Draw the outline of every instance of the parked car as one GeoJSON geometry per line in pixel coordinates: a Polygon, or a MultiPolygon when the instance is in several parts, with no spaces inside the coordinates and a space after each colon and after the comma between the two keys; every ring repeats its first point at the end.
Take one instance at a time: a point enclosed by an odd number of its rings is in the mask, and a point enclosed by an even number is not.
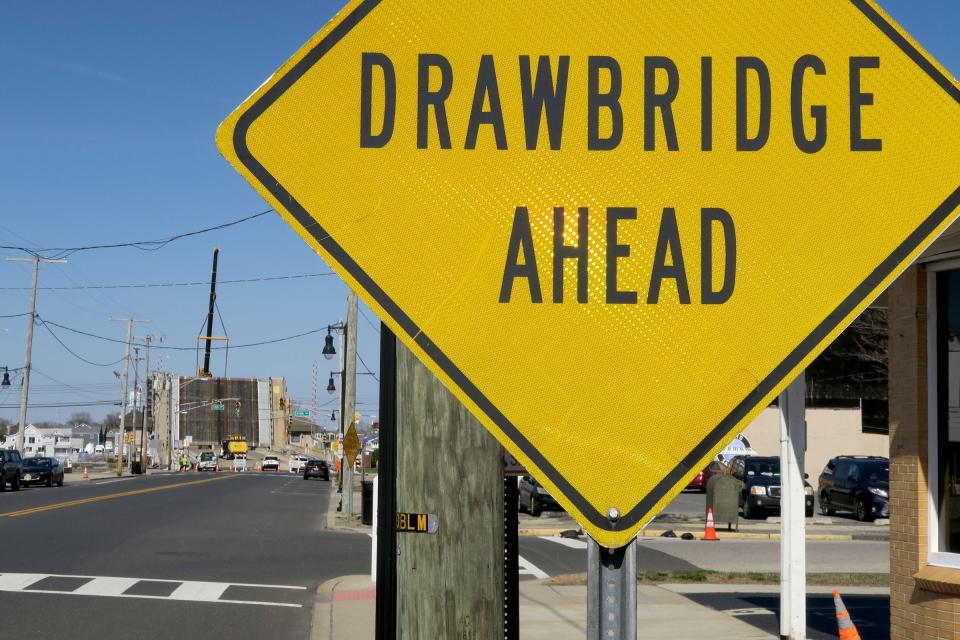
{"type": "Polygon", "coordinates": [[[544,510],[564,510],[559,504],[549,493],[536,479],[529,475],[524,475],[519,478],[518,487],[519,491],[518,506],[520,512],[527,512],[534,517],[539,517],[544,510]]]}
{"type": "Polygon", "coordinates": [[[307,456],[297,454],[291,456],[288,461],[289,473],[298,473],[302,472],[305,464],[308,459],[307,456]]]}
{"type": "Polygon", "coordinates": [[[279,469],[280,465],[278,458],[276,455],[269,454],[264,457],[260,468],[264,471],[276,471],[279,469]]]}
{"type": "Polygon", "coordinates": [[[197,464],[197,471],[217,471],[219,466],[218,458],[215,452],[211,451],[205,451],[200,454],[197,464]]]}
{"type": "Polygon", "coordinates": [[[22,464],[21,457],[18,451],[14,450],[0,450],[0,491],[4,491],[8,483],[13,491],[18,491],[20,487],[22,464]]]}
{"type": "MultiPolygon", "coordinates": [[[[731,474],[741,482],[739,504],[745,519],[761,517],[768,512],[780,512],[781,485],[780,464],[779,457],[737,456],[730,463],[731,474]]],[[[814,495],[812,486],[806,480],[804,484],[805,496],[805,517],[813,517],[814,495]]]]}
{"type": "Polygon", "coordinates": [[[723,474],[725,467],[720,461],[713,461],[693,478],[686,488],[696,490],[702,493],[706,493],[708,482],[713,476],[723,474]]]}
{"type": "Polygon", "coordinates": [[[39,484],[63,486],[64,482],[64,472],[62,467],[56,458],[46,457],[31,457],[23,460],[22,464],[21,481],[24,485],[39,484]]]}
{"type": "Polygon", "coordinates": [[[821,514],[833,515],[838,511],[851,511],[859,521],[871,521],[878,517],[889,518],[889,461],[886,457],[872,456],[839,456],[829,461],[820,476],[818,487],[821,514]]]}
{"type": "Polygon", "coordinates": [[[303,466],[303,473],[304,481],[314,477],[329,481],[330,478],[328,465],[325,461],[316,459],[307,459],[303,466]]]}

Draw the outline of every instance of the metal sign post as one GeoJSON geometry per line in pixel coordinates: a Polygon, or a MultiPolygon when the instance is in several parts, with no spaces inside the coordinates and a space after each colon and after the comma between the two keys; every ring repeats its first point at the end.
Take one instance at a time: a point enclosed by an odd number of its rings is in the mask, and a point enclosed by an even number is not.
{"type": "Polygon", "coordinates": [[[637,585],[636,540],[631,540],[626,546],[614,549],[602,547],[591,538],[588,543],[587,604],[587,640],[636,640],[637,585]]]}
{"type": "Polygon", "coordinates": [[[779,397],[780,425],[781,505],[781,581],[780,638],[794,640],[806,640],[805,503],[804,458],[806,445],[805,402],[805,374],[801,372],[779,397]]]}

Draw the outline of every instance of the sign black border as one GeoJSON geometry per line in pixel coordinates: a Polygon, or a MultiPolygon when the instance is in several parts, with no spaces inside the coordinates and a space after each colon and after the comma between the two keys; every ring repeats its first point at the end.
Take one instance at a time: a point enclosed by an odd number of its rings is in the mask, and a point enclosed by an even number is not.
{"type": "MultiPolygon", "coordinates": [[[[334,259],[338,261],[390,316],[399,326],[498,427],[511,441],[515,443],[595,527],[614,533],[632,527],[673,487],[802,360],[859,305],[960,205],[960,186],[915,230],[743,400],[635,506],[612,523],[592,506],[548,461],[399,307],[252,155],[246,143],[247,132],[255,120],[383,0],[364,0],[282,76],[239,117],[233,132],[234,149],[240,161],[334,259]]],[[[892,24],[864,0],[848,0],[859,10],[960,105],[960,89],[933,64],[892,24]]]]}

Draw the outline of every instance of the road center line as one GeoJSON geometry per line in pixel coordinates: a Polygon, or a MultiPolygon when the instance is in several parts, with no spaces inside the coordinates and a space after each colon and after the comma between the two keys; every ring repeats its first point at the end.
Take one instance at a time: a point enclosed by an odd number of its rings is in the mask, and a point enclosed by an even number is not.
{"type": "Polygon", "coordinates": [[[218,481],[234,477],[231,474],[197,481],[190,481],[156,487],[126,491],[102,496],[73,500],[8,512],[0,513],[0,517],[17,517],[54,510],[98,502],[113,499],[143,494],[218,481]]]}

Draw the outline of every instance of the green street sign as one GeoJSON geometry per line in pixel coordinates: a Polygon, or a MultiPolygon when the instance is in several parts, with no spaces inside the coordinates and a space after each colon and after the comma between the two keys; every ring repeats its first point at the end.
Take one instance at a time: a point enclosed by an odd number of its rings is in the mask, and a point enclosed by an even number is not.
{"type": "Polygon", "coordinates": [[[294,414],[295,417],[310,417],[311,413],[310,410],[297,410],[294,414]]]}
{"type": "Polygon", "coordinates": [[[225,408],[223,403],[216,403],[211,405],[212,410],[217,411],[224,411],[225,408]]]}

